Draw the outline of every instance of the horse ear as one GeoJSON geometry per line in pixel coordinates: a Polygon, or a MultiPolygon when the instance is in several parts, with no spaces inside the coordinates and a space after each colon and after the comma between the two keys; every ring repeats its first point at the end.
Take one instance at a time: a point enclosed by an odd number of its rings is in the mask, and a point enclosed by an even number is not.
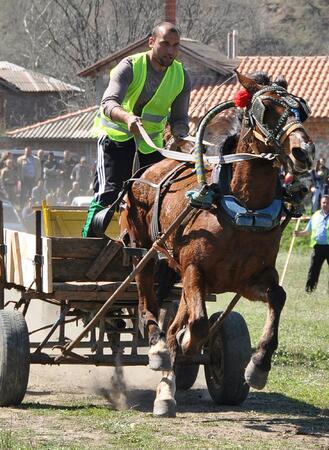
{"type": "Polygon", "coordinates": [[[248,93],[252,95],[262,88],[262,86],[252,79],[244,75],[243,75],[236,70],[236,74],[240,83],[248,92],[248,93]]]}
{"type": "Polygon", "coordinates": [[[282,87],[287,90],[288,86],[288,82],[287,81],[283,75],[279,75],[274,81],[274,83],[282,87]]]}

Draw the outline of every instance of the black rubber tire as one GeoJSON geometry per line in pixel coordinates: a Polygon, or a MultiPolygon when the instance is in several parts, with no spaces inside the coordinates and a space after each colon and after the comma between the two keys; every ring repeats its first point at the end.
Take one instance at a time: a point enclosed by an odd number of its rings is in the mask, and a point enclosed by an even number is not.
{"type": "Polygon", "coordinates": [[[19,311],[11,310],[0,310],[0,406],[4,406],[19,405],[22,401],[26,393],[29,375],[30,363],[30,351],[28,329],[24,317],[19,311]]]}
{"type": "MultiPolygon", "coordinates": [[[[238,313],[233,311],[226,317],[218,330],[217,334],[209,345],[204,347],[204,352],[210,356],[210,363],[205,365],[205,376],[208,389],[210,395],[216,404],[223,405],[236,405],[241,403],[247,398],[249,391],[249,386],[246,382],[244,376],[245,369],[251,357],[251,345],[249,333],[245,319],[238,313]]],[[[209,320],[212,325],[221,313],[219,312],[212,315],[209,320]]]]}
{"type": "Polygon", "coordinates": [[[179,390],[187,390],[191,388],[195,382],[198,375],[199,368],[199,364],[184,364],[182,363],[177,365],[175,369],[176,383],[176,389],[179,390]]]}

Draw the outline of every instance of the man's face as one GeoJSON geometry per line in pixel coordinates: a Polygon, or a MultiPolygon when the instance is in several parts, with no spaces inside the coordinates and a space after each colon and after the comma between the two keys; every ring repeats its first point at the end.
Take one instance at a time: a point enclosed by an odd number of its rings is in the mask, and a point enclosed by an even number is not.
{"type": "Polygon", "coordinates": [[[32,151],[31,147],[26,147],[25,150],[25,155],[28,157],[32,155],[32,151]]]}
{"type": "Polygon", "coordinates": [[[329,197],[322,197],[321,202],[321,207],[325,214],[329,213],[329,197]]]}
{"type": "Polygon", "coordinates": [[[152,35],[149,39],[149,45],[151,49],[152,54],[154,58],[160,65],[164,67],[168,67],[172,64],[178,53],[179,49],[180,37],[176,32],[168,31],[164,28],[160,28],[158,36],[154,37],[152,35]]]}

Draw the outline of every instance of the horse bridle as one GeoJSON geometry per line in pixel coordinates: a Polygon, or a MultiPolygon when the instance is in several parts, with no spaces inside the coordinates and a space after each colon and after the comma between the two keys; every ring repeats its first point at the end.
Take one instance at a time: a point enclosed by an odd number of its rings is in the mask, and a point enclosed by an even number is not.
{"type": "Polygon", "coordinates": [[[251,101],[251,106],[247,111],[245,116],[247,129],[251,130],[255,138],[269,146],[275,147],[279,152],[284,142],[291,133],[297,129],[305,130],[301,122],[308,118],[310,114],[310,110],[304,99],[298,97],[288,93],[283,87],[274,84],[265,87],[254,94],[251,101]],[[275,104],[284,108],[283,112],[274,128],[269,128],[264,122],[264,116],[267,106],[263,104],[264,100],[268,100],[275,104]],[[270,92],[276,93],[280,98],[276,98],[268,95],[263,95],[270,92]],[[293,115],[296,119],[287,123],[288,118],[293,115]],[[257,127],[260,132],[255,129],[257,127]]]}

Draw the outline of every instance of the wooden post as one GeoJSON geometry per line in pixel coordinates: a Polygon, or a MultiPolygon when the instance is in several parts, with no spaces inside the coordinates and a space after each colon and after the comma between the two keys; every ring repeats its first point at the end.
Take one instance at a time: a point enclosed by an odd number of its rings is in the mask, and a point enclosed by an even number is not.
{"type": "Polygon", "coordinates": [[[36,210],[35,214],[36,222],[36,252],[34,260],[35,266],[36,291],[38,292],[42,292],[42,246],[41,223],[41,212],[40,210],[36,210]]]}
{"type": "MultiPolygon", "coordinates": [[[[288,267],[289,261],[291,256],[294,243],[295,239],[295,237],[293,234],[290,245],[287,257],[285,263],[284,267],[280,280],[280,285],[282,285],[285,277],[286,272],[288,267]]],[[[301,217],[300,216],[297,220],[296,224],[295,229],[294,231],[298,231],[299,226],[301,219],[301,217]]]]}

